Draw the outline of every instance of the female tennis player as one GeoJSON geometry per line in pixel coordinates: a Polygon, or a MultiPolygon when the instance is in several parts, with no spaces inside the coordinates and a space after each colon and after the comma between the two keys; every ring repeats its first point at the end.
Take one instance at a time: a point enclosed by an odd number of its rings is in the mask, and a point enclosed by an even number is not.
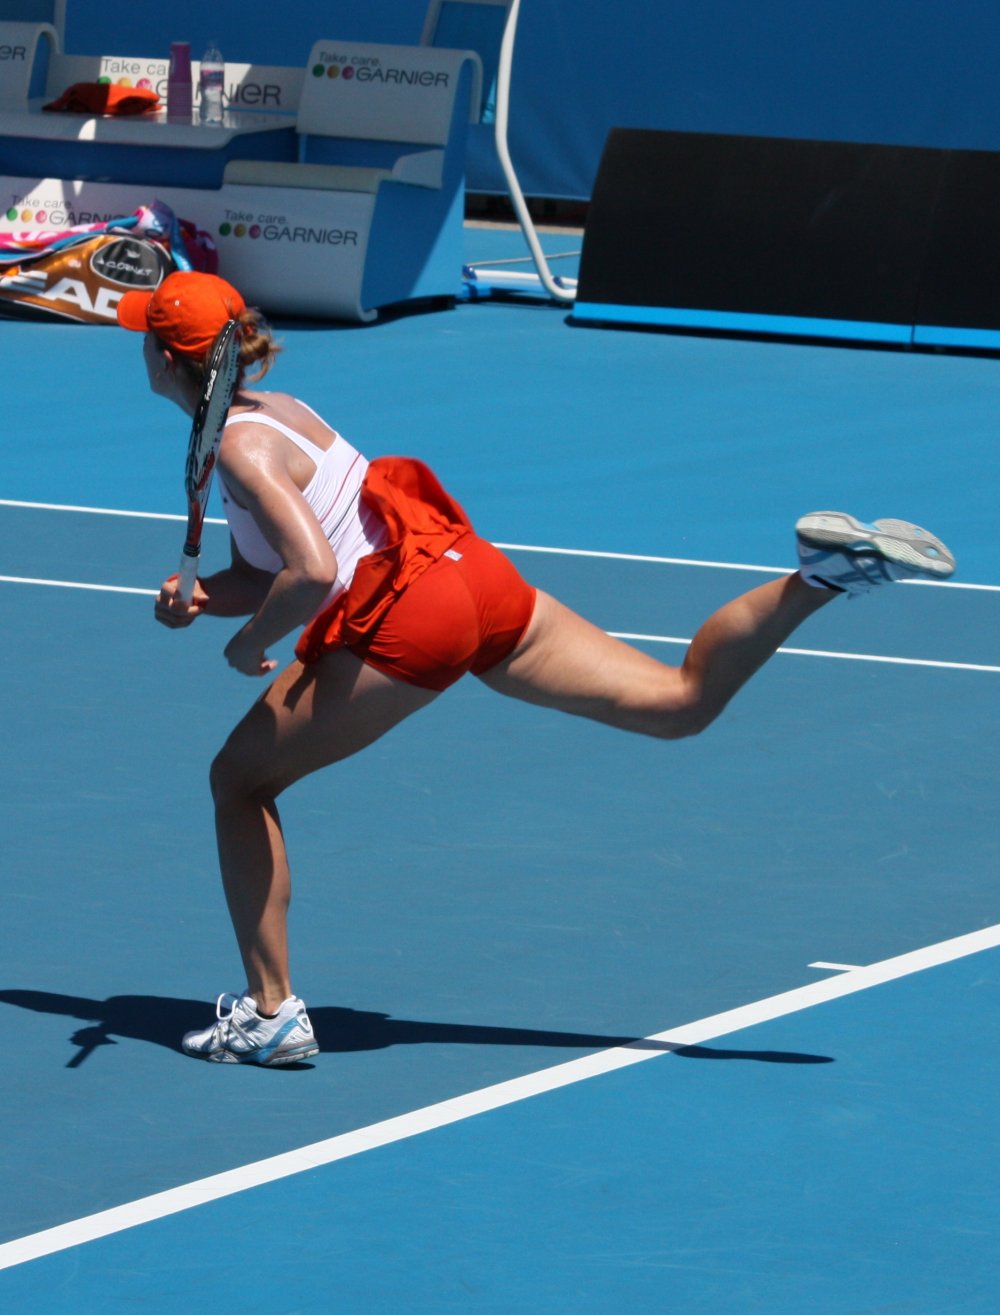
{"type": "Polygon", "coordinates": [[[464,512],[423,464],[399,457],[368,461],[306,404],[286,394],[250,389],[270,367],[278,350],[266,322],[231,285],[213,275],[175,272],[154,292],[126,292],[118,308],[123,327],[145,333],[144,356],[152,390],[194,414],[206,358],[221,327],[232,317],[241,327],[241,376],[219,448],[217,470],[232,541],[231,564],[198,582],[191,603],[181,601],[175,576],[163,583],[155,608],[156,620],[176,629],[203,617],[248,617],[223,650],[228,663],[250,677],[268,677],[277,665],[268,650],[297,630],[296,660],[280,673],[233,731],[210,770],[223,885],[247,977],[245,992],[219,996],[214,1024],[183,1037],[185,1053],[208,1060],[273,1065],[301,1061],[319,1050],[305,1006],[291,991],[286,926],[291,884],[276,800],[295,781],[366,747],[469,672],[499,693],[665,740],[698,734],[718,716],[735,693],[804,620],[839,596],[903,577],[947,578],[955,568],[952,556],[937,538],[898,519],[865,524],[839,512],[814,513],[797,523],[800,570],[739,596],[708,619],[697,632],[680,667],[668,666],[610,636],[524,581],[506,556],[475,534],[464,512]]]}

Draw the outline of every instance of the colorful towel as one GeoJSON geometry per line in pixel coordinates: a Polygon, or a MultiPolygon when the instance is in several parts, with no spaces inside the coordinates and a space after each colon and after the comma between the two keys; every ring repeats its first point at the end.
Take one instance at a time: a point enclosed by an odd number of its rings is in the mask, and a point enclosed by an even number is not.
{"type": "Polygon", "coordinates": [[[127,234],[160,243],[168,248],[176,269],[213,273],[217,272],[218,262],[217,250],[210,236],[190,221],[178,218],[170,207],[157,200],[150,205],[141,207],[132,215],[105,222],[75,226],[62,229],[26,229],[0,233],[0,268],[11,263],[22,264],[87,240],[98,234],[127,234]]]}

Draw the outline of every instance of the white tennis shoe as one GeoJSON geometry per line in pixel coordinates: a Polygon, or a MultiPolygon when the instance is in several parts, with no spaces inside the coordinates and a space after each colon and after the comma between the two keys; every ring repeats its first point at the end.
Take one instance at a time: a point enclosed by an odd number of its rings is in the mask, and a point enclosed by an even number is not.
{"type": "Polygon", "coordinates": [[[886,519],[864,523],[842,512],[824,511],[803,516],[795,526],[801,574],[807,583],[857,596],[880,584],[904,579],[945,580],[953,574],[956,565],[953,555],[940,540],[922,528],[902,520],[886,519]]]}
{"type": "Polygon", "coordinates": [[[247,994],[224,993],[218,997],[216,1012],[217,1022],[205,1029],[187,1033],[182,1040],[182,1049],[190,1056],[217,1062],[254,1064],[268,1066],[295,1063],[315,1055],[319,1050],[304,1003],[296,997],[286,999],[274,1018],[265,1018],[258,1013],[255,1000],[247,994]]]}

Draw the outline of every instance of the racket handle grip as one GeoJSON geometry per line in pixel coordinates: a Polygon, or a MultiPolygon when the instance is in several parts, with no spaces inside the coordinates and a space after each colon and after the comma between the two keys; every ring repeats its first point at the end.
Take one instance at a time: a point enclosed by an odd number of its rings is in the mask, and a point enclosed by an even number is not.
{"type": "Polygon", "coordinates": [[[183,602],[188,603],[192,602],[200,556],[199,554],[190,555],[186,552],[182,555],[179,572],[178,595],[183,602]]]}

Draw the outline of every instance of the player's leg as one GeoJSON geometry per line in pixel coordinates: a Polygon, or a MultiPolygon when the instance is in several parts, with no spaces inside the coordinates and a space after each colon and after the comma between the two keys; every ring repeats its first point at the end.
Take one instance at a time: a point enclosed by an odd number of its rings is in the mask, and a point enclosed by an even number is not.
{"type": "Polygon", "coordinates": [[[670,666],[610,636],[544,593],[540,593],[532,621],[513,655],[481,676],[485,683],[500,693],[607,723],[619,728],[668,739],[697,734],[714,720],[738,690],[804,620],[838,596],[832,590],[811,588],[797,575],[775,579],[731,601],[710,617],[696,633],[681,666],[670,666]]]}
{"type": "Polygon", "coordinates": [[[732,697],[805,619],[840,595],[862,593],[885,583],[907,578],[945,580],[955,571],[954,557],[941,541],[917,525],[894,519],[866,523],[840,512],[818,512],[802,518],[796,526],[800,571],[756,588],[722,607],[699,628],[680,667],[670,667],[613,639],[549,597],[541,594],[531,624],[512,655],[484,675],[485,682],[503,693],[654,736],[673,738],[698,733],[716,718],[732,697]]]}
{"type": "Polygon", "coordinates": [[[346,650],[337,650],[307,668],[295,662],[277,678],[234,730],[212,766],[211,776],[221,872],[228,905],[247,975],[248,988],[263,1013],[272,1012],[291,994],[285,921],[291,892],[288,865],[276,798],[297,779],[362,750],[436,696],[433,691],[422,689],[372,669],[346,650]]]}

